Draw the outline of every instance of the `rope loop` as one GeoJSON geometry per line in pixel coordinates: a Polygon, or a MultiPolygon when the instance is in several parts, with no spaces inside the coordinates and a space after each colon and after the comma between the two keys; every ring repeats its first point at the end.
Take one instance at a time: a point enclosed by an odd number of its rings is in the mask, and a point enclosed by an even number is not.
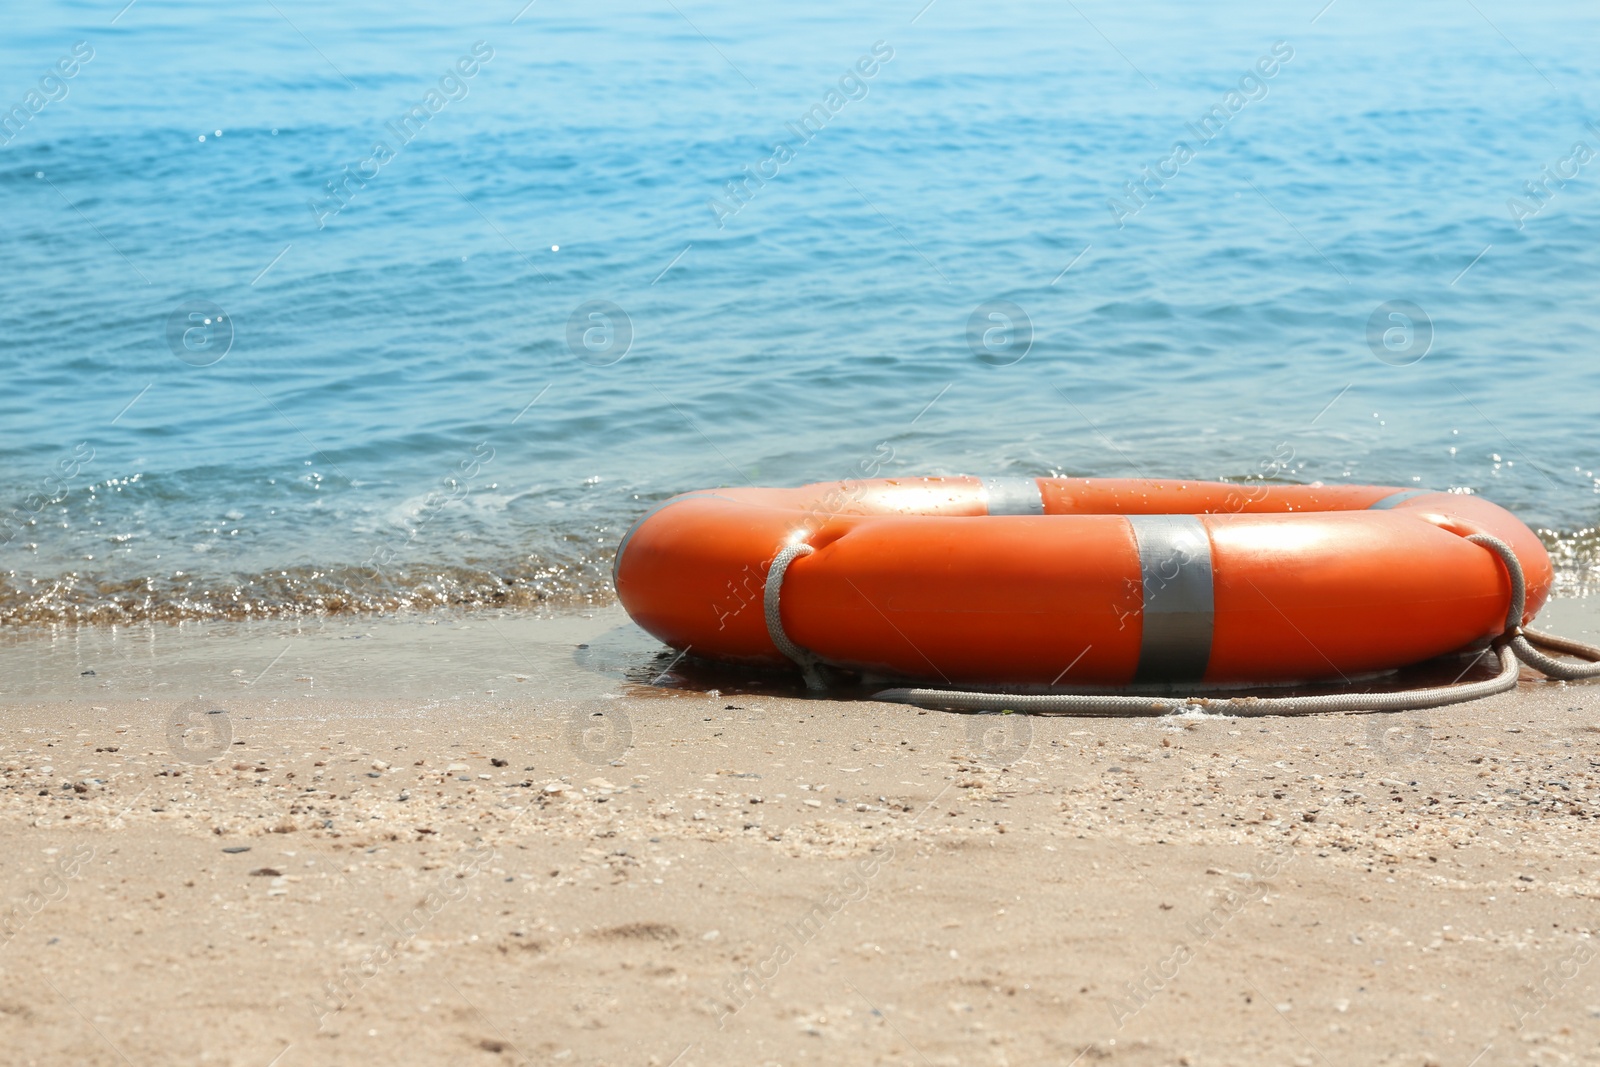
{"type": "Polygon", "coordinates": [[[1525,594],[1525,582],[1520,562],[1508,544],[1488,535],[1476,534],[1466,538],[1487,548],[1499,556],[1509,575],[1512,587],[1512,604],[1505,637],[1514,653],[1523,663],[1553,679],[1562,680],[1579,680],[1600,677],[1600,649],[1583,643],[1542,633],[1521,626],[1525,594]],[[1576,656],[1589,662],[1579,664],[1558,660],[1547,654],[1540,648],[1576,656]]]}
{"type": "Polygon", "coordinates": [[[770,639],[779,651],[799,666],[808,689],[821,690],[828,688],[822,672],[823,662],[808,650],[795,643],[784,630],[781,618],[780,603],[782,584],[790,564],[797,558],[810,555],[816,550],[805,542],[796,542],[785,546],[776,554],[769,569],[764,589],[763,606],[766,625],[770,639]]]}

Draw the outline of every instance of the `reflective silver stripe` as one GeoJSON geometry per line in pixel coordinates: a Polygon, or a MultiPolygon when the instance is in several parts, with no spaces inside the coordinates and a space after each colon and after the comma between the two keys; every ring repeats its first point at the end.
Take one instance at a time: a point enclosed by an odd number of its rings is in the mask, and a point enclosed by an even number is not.
{"type": "Polygon", "coordinates": [[[1367,510],[1386,510],[1391,509],[1406,501],[1422,495],[1427,495],[1436,491],[1429,489],[1414,489],[1400,491],[1385,497],[1370,505],[1367,510]]]}
{"type": "Polygon", "coordinates": [[[1210,540],[1201,519],[1192,515],[1129,515],[1128,520],[1132,526],[1139,553],[1142,585],[1142,642],[1135,682],[1196,681],[1204,675],[1211,651],[1214,617],[1214,595],[1210,540]]]}
{"type": "Polygon", "coordinates": [[[1011,477],[993,477],[981,479],[989,515],[1044,515],[1044,506],[1037,478],[1011,477]]]}
{"type": "Polygon", "coordinates": [[[613,561],[613,584],[615,588],[621,560],[631,538],[644,523],[663,509],[689,499],[704,498],[714,498],[729,499],[713,491],[697,491],[674,496],[654,506],[631,525],[620,540],[613,561]]]}

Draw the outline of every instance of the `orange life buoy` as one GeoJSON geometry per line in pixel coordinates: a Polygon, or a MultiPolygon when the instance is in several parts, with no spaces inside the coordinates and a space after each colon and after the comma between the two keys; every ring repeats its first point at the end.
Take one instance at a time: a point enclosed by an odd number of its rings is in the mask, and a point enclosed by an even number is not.
{"type": "Polygon", "coordinates": [[[711,660],[771,666],[818,663],[873,677],[968,683],[1047,685],[1216,684],[1343,678],[1404,666],[1460,649],[1504,631],[1511,587],[1497,557],[1464,537],[1487,533],[1510,544],[1527,578],[1526,623],[1547,598],[1553,570],[1540,539],[1509,512],[1478,496],[1377,486],[1274,486],[1162,480],[950,477],[820,483],[793,489],[729,488],[683,494],[658,505],[631,528],[618,546],[613,575],[620,600],[635,622],[668,645],[711,660]]]}

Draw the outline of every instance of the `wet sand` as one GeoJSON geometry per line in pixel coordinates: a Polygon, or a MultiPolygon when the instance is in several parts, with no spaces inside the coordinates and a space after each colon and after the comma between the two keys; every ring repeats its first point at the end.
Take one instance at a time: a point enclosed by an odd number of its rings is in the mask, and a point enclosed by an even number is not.
{"type": "Polygon", "coordinates": [[[537,623],[385,623],[276,636],[284,655],[266,631],[144,635],[146,653],[101,635],[0,648],[0,666],[33,665],[0,698],[0,1038],[8,1062],[295,1064],[393,1063],[750,1064],[1462,1064],[1600,1062],[1600,994],[1592,961],[1600,871],[1599,690],[1533,681],[1497,699],[1415,715],[1253,720],[1205,717],[1128,721],[948,715],[891,705],[648,687],[662,662],[604,614],[537,623]],[[381,667],[364,696],[328,685],[381,667]],[[531,656],[495,655],[486,636],[531,656]]]}

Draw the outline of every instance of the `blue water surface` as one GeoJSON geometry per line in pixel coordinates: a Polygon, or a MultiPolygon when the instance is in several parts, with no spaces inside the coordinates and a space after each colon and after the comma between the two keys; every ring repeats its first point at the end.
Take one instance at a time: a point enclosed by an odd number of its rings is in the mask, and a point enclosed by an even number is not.
{"type": "Polygon", "coordinates": [[[889,474],[1061,474],[1381,483],[1479,491],[1551,532],[1567,590],[1585,590],[1595,567],[1600,217],[1595,7],[1456,0],[1407,4],[931,3],[773,7],[690,0],[629,4],[237,4],[139,0],[17,7],[0,42],[0,241],[0,617],[10,621],[321,611],[444,602],[518,605],[608,596],[606,561],[625,525],[654,499],[707,484],[792,484],[843,476],[890,448],[889,474]]]}

